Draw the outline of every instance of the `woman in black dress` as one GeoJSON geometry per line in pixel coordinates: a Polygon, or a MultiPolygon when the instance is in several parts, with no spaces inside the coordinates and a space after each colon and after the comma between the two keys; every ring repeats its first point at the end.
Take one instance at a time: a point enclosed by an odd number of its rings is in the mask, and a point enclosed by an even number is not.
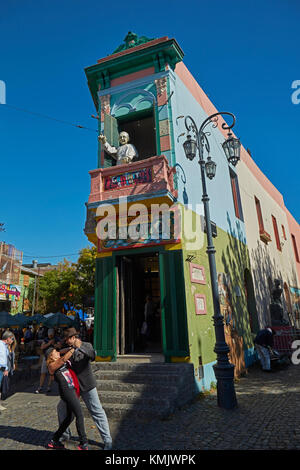
{"type": "Polygon", "coordinates": [[[84,418],[76,388],[79,390],[78,383],[76,383],[76,377],[69,367],[69,360],[74,352],[75,348],[71,347],[69,351],[61,357],[59,352],[57,350],[53,349],[47,352],[47,363],[49,374],[54,375],[54,379],[58,384],[60,396],[62,400],[64,400],[67,406],[67,413],[66,417],[54,434],[52,440],[48,443],[47,447],[53,449],[65,449],[64,445],[59,440],[72,421],[72,413],[74,413],[76,420],[76,426],[80,441],[78,448],[80,450],[88,450],[87,442],[88,443],[84,425],[84,418]]]}

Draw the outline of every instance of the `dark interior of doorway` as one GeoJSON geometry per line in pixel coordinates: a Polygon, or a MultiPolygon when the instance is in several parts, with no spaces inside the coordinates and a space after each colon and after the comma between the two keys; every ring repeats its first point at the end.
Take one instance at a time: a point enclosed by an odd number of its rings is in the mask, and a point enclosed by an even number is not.
{"type": "Polygon", "coordinates": [[[159,256],[155,253],[145,255],[121,256],[119,262],[119,281],[120,285],[119,294],[119,320],[118,324],[119,334],[119,354],[131,354],[142,353],[146,354],[162,352],[160,301],[159,256]],[[148,313],[146,335],[142,329],[145,318],[145,306],[147,297],[151,297],[146,309],[148,313]]]}
{"type": "Polygon", "coordinates": [[[138,154],[138,158],[135,160],[143,160],[151,157],[157,155],[156,142],[156,138],[155,121],[153,113],[153,110],[145,112],[139,113],[133,113],[133,115],[122,119],[118,118],[118,126],[119,132],[124,131],[128,133],[130,138],[130,142],[136,147],[138,154]]]}

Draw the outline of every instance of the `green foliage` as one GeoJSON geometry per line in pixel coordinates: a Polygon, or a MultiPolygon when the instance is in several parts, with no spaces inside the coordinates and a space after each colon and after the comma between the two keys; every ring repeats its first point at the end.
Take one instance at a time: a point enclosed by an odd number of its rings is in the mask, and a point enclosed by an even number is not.
{"type": "MultiPolygon", "coordinates": [[[[56,269],[46,272],[39,280],[39,287],[38,304],[35,309],[37,312],[44,314],[52,312],[54,313],[62,309],[64,302],[68,301],[76,305],[82,305],[84,296],[90,296],[94,295],[94,286],[96,259],[96,247],[89,247],[81,250],[80,255],[76,263],[71,263],[66,260],[58,265],[56,269]]],[[[33,286],[29,287],[29,298],[32,303],[33,295],[33,286]]]]}

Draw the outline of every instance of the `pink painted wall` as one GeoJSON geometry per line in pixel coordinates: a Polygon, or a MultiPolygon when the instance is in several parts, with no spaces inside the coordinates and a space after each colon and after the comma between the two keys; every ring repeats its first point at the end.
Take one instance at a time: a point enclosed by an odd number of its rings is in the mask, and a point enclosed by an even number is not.
{"type": "Polygon", "coordinates": [[[155,69],[154,66],[139,71],[134,73],[128,74],[111,80],[111,87],[117,86],[128,82],[136,80],[155,73],[155,69]]]}

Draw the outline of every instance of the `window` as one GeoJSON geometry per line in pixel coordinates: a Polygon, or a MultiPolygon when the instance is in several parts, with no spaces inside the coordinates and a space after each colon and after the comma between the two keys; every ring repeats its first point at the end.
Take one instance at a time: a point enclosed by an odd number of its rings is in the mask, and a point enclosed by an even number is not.
{"type": "Polygon", "coordinates": [[[281,245],[279,235],[277,223],[276,219],[272,214],[272,220],[274,232],[275,236],[276,244],[278,250],[281,251],[281,245]]]}
{"type": "Polygon", "coordinates": [[[282,232],[284,240],[287,240],[285,229],[284,225],[282,225],[282,232]]]}
{"type": "Polygon", "coordinates": [[[293,246],[296,260],[299,263],[300,262],[299,257],[297,246],[296,240],[294,235],[292,234],[291,234],[293,246]]]}
{"type": "Polygon", "coordinates": [[[154,114],[152,109],[150,114],[149,111],[147,114],[138,118],[136,113],[132,120],[126,119],[124,120],[118,119],[118,123],[119,131],[125,131],[129,134],[130,138],[130,142],[135,146],[139,155],[138,160],[143,160],[153,156],[157,155],[156,142],[156,131],[154,114]]]}
{"type": "Polygon", "coordinates": [[[259,231],[260,239],[266,244],[271,241],[271,239],[270,235],[266,232],[264,228],[264,224],[262,214],[260,202],[256,196],[255,197],[255,202],[258,220],[259,227],[259,231]]]}
{"type": "MultiPolygon", "coordinates": [[[[135,160],[143,160],[157,155],[156,137],[156,133],[155,110],[152,108],[147,110],[128,114],[117,118],[108,114],[105,114],[104,127],[104,134],[107,138],[109,144],[117,148],[119,145],[119,133],[123,131],[127,132],[130,138],[129,143],[133,144],[137,150],[138,154],[138,158],[135,160]]],[[[103,166],[106,167],[114,166],[117,162],[108,153],[104,151],[104,159],[103,166]]]]}
{"type": "Polygon", "coordinates": [[[255,196],[255,202],[257,214],[259,226],[259,230],[261,234],[264,230],[264,226],[262,214],[260,203],[260,202],[255,196]]]}
{"type": "Polygon", "coordinates": [[[243,215],[241,201],[239,187],[237,175],[230,169],[230,174],[232,190],[235,213],[236,217],[243,221],[243,215]]]}

